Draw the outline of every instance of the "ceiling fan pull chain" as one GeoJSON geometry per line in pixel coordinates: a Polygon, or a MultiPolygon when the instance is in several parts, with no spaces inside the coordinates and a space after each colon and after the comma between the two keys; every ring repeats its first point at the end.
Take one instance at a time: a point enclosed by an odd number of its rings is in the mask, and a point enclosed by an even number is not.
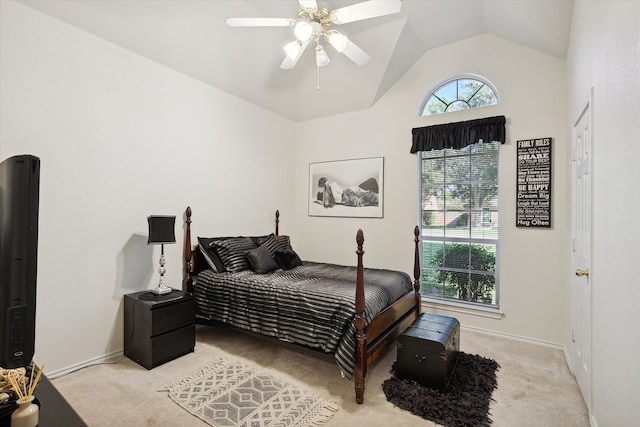
{"type": "Polygon", "coordinates": [[[317,66],[317,83],[316,90],[319,91],[320,89],[320,67],[317,66]]]}

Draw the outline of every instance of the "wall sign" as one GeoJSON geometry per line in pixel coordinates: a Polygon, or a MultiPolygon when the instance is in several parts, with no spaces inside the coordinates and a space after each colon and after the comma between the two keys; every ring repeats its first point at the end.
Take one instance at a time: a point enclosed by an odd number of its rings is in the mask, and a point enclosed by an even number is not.
{"type": "Polygon", "coordinates": [[[538,138],[540,139],[522,140],[517,141],[517,194],[516,227],[534,227],[551,228],[551,174],[552,138],[538,138]]]}

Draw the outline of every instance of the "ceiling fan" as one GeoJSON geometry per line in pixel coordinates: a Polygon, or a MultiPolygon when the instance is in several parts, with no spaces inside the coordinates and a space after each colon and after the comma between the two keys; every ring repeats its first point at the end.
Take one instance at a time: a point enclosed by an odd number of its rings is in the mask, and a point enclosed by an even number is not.
{"type": "Polygon", "coordinates": [[[323,7],[319,7],[316,0],[298,0],[300,8],[297,13],[298,18],[227,18],[226,25],[233,27],[293,27],[296,39],[286,44],[283,48],[286,55],[279,68],[286,69],[294,68],[302,54],[310,43],[315,43],[315,56],[317,68],[329,65],[330,59],[321,43],[323,38],[339,52],[342,53],[359,66],[365,64],[371,59],[369,55],[345,36],[336,30],[329,28],[333,25],[340,25],[352,22],[398,13],[401,8],[401,0],[371,0],[336,9],[330,11],[323,7]]]}

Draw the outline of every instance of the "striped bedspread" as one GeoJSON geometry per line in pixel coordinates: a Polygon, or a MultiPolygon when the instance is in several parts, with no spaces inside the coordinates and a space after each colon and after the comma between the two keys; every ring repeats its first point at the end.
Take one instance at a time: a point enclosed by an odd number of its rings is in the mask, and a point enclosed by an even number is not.
{"type": "MultiPolygon", "coordinates": [[[[323,352],[335,354],[336,360],[344,376],[352,378],[355,362],[355,328],[354,324],[355,306],[356,268],[351,267],[305,261],[303,265],[287,271],[279,269],[267,274],[256,274],[251,271],[216,273],[209,269],[200,273],[195,284],[196,316],[222,322],[257,333],[313,348],[323,352]]],[[[376,269],[364,269],[365,291],[365,319],[367,323],[386,307],[413,290],[409,275],[396,271],[376,269]]]]}

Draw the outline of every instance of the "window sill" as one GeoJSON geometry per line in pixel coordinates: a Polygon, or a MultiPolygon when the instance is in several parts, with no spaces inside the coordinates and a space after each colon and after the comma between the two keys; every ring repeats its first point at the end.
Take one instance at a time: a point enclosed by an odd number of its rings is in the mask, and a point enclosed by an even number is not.
{"type": "Polygon", "coordinates": [[[504,316],[504,312],[497,308],[474,306],[455,302],[432,299],[422,297],[422,307],[443,310],[465,314],[494,319],[502,319],[504,316]]]}

